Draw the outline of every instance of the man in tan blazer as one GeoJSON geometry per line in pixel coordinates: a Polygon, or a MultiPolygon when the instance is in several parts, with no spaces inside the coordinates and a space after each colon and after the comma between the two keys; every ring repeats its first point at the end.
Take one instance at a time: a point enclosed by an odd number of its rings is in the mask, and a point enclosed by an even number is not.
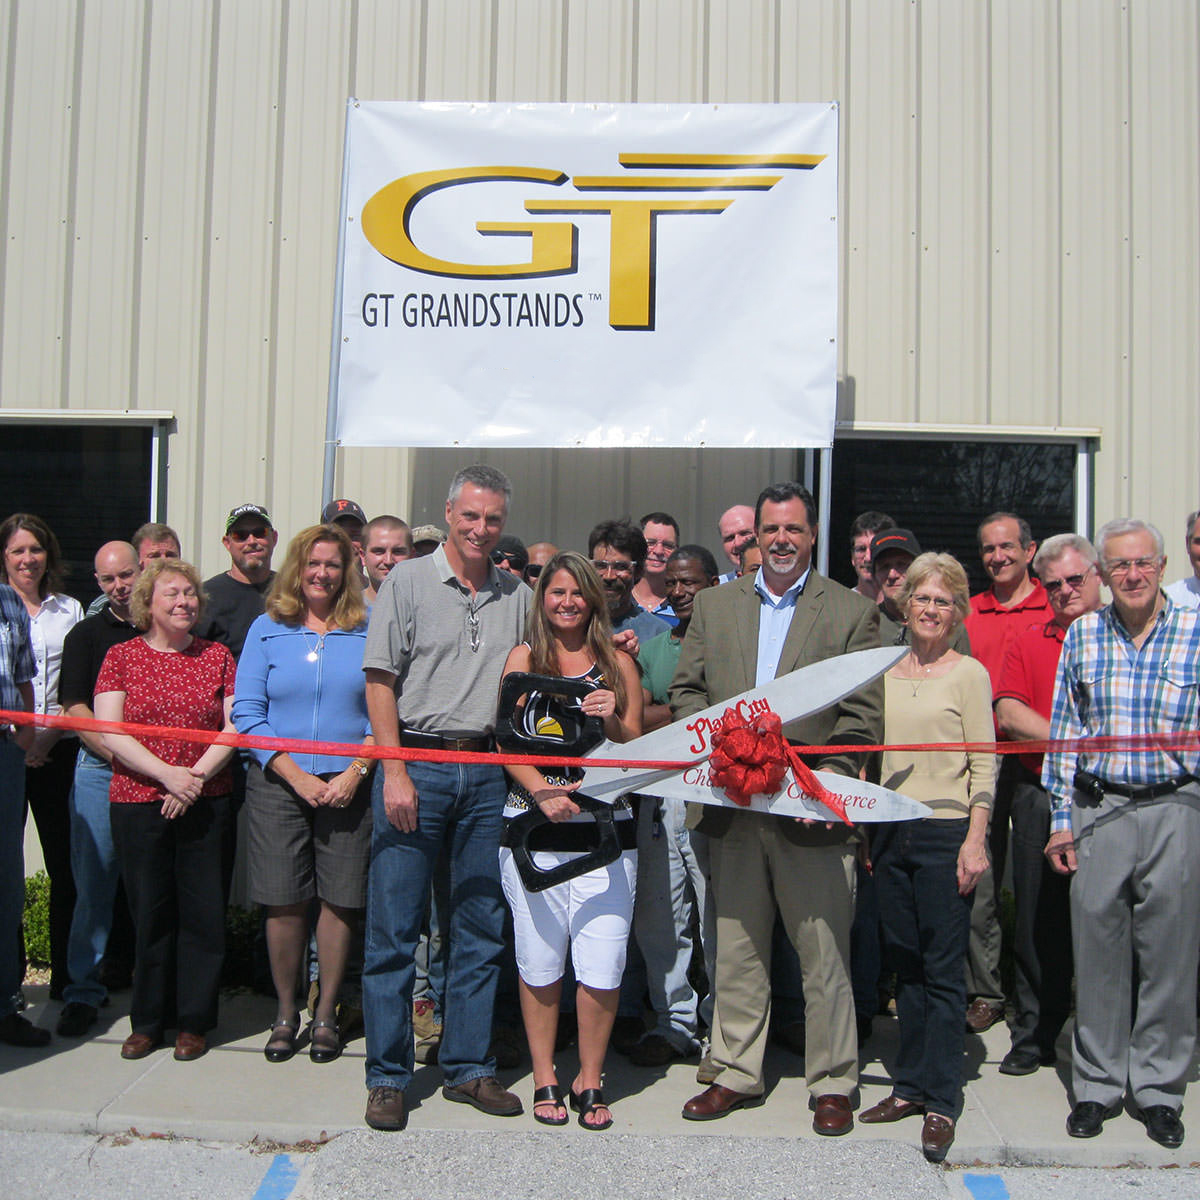
{"type": "MultiPolygon", "coordinates": [[[[770,946],[776,906],[801,962],[807,1019],[806,1074],[817,1133],[837,1136],[853,1128],[852,1101],[859,1075],[854,1007],[848,969],[850,929],[853,915],[855,856],[851,829],[841,824],[805,821],[707,806],[698,827],[709,839],[717,922],[716,1001],[711,1050],[718,1081],[684,1106],[685,1119],[707,1120],[762,1103],[762,1067],[770,1016],[770,946]]],[[[798,483],[782,483],[764,489],[755,508],[755,529],[764,562],[759,572],[698,594],[669,697],[676,721],[778,676],[823,659],[880,645],[876,605],[816,572],[811,563],[818,521],[812,495],[798,483]]],[[[882,685],[878,680],[826,710],[785,726],[785,734],[796,744],[874,744],[882,738],[882,685]]],[[[862,756],[848,754],[807,760],[811,766],[857,777],[862,756]]]]}

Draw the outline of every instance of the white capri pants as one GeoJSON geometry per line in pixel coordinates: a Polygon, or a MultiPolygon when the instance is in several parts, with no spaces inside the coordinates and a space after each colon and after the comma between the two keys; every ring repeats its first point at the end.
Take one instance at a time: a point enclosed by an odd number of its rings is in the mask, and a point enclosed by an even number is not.
{"type": "MultiPolygon", "coordinates": [[[[633,911],[636,884],[637,850],[624,851],[614,863],[535,894],[525,890],[509,848],[499,849],[502,884],[514,921],[516,959],[520,976],[530,987],[545,987],[563,977],[569,943],[577,982],[598,990],[612,990],[620,987],[633,911]]],[[[579,856],[575,853],[538,851],[533,854],[534,864],[544,870],[579,856]]]]}

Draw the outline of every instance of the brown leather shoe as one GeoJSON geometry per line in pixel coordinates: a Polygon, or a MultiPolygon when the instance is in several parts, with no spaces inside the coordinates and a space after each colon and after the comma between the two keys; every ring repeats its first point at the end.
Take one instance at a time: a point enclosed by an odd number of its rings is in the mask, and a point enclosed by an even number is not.
{"type": "Polygon", "coordinates": [[[933,1163],[943,1163],[954,1140],[955,1130],[955,1122],[950,1118],[930,1112],[925,1118],[922,1131],[922,1150],[927,1160],[933,1163]]]}
{"type": "Polygon", "coordinates": [[[404,1129],[406,1122],[406,1115],[404,1093],[395,1087],[380,1085],[370,1089],[365,1114],[365,1122],[371,1128],[383,1131],[398,1131],[404,1129]]]}
{"type": "Polygon", "coordinates": [[[981,1034],[1004,1019],[1005,1011],[1003,1003],[990,1001],[982,997],[977,997],[968,1007],[966,1013],[966,1031],[981,1034]]]}
{"type": "Polygon", "coordinates": [[[761,1106],[764,1102],[764,1097],[760,1094],[750,1094],[740,1093],[715,1083],[705,1091],[694,1097],[684,1105],[682,1112],[684,1119],[698,1121],[718,1119],[739,1108],[747,1108],[761,1106]]]}
{"type": "Polygon", "coordinates": [[[125,1040],[121,1048],[121,1057],[128,1060],[137,1060],[147,1056],[163,1044],[161,1036],[157,1037],[139,1033],[132,1033],[125,1040]]]}
{"type": "Polygon", "coordinates": [[[442,1094],[445,1099],[455,1102],[470,1104],[485,1114],[497,1116],[518,1116],[524,1111],[519,1096],[505,1090],[495,1076],[475,1078],[457,1086],[443,1085],[442,1094]]]}
{"type": "Polygon", "coordinates": [[[923,1112],[923,1105],[892,1094],[879,1103],[860,1113],[859,1120],[863,1123],[871,1124],[878,1123],[889,1123],[901,1120],[909,1116],[923,1112]]]}
{"type": "Polygon", "coordinates": [[[826,1094],[816,1098],[814,1108],[813,1129],[815,1133],[826,1136],[840,1136],[849,1132],[854,1124],[852,1105],[848,1097],[836,1094],[826,1094]]]}
{"type": "Polygon", "coordinates": [[[186,1062],[193,1061],[204,1055],[207,1051],[206,1038],[202,1035],[184,1031],[180,1031],[177,1036],[175,1044],[174,1057],[177,1061],[186,1062]]]}

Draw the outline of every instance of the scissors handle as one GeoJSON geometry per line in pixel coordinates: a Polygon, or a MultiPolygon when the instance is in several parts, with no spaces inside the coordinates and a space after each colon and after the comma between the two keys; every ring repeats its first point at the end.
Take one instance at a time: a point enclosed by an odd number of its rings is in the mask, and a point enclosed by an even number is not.
{"type": "Polygon", "coordinates": [[[513,753],[565,757],[583,757],[604,740],[603,722],[598,716],[581,716],[582,727],[577,735],[572,739],[542,737],[528,732],[522,727],[516,707],[520,697],[535,691],[544,695],[555,695],[580,701],[595,689],[595,685],[585,681],[514,671],[504,679],[501,685],[495,731],[496,744],[503,750],[513,753]]]}

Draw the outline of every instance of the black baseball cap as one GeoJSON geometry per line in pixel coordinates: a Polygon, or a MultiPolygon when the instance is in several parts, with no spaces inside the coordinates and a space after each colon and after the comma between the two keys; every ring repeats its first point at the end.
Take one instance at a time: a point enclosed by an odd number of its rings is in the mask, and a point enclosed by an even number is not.
{"type": "Polygon", "coordinates": [[[337,499],[329,502],[322,510],[321,519],[321,524],[333,524],[345,518],[355,519],[365,526],[368,522],[364,511],[361,506],[352,500],[346,499],[337,499]]]}
{"type": "Polygon", "coordinates": [[[244,503],[233,508],[228,515],[225,527],[226,535],[238,521],[246,517],[251,517],[260,520],[273,529],[273,523],[268,512],[264,507],[251,503],[244,503]]]}
{"type": "Polygon", "coordinates": [[[911,531],[899,528],[894,528],[878,532],[872,540],[870,550],[872,562],[882,553],[895,550],[906,553],[914,559],[922,553],[921,545],[911,531]]]}

